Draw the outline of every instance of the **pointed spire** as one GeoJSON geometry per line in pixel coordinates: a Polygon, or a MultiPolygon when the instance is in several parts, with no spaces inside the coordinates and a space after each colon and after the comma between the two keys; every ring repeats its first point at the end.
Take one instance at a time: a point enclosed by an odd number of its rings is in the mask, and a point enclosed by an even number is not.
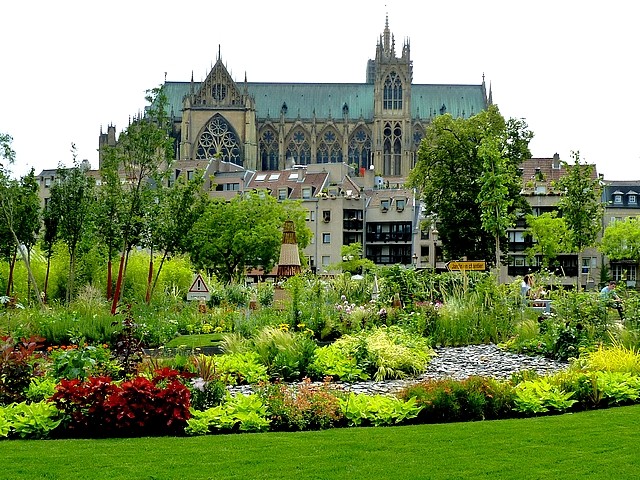
{"type": "Polygon", "coordinates": [[[218,55],[217,60],[219,61],[221,58],[221,47],[219,43],[218,55]]]}
{"type": "Polygon", "coordinates": [[[492,92],[492,88],[491,83],[490,81],[489,90],[488,99],[488,103],[489,105],[493,105],[492,92]]]}
{"type": "Polygon", "coordinates": [[[390,34],[388,18],[388,14],[387,12],[385,19],[384,39],[384,43],[383,48],[386,54],[390,52],[390,34]]]}

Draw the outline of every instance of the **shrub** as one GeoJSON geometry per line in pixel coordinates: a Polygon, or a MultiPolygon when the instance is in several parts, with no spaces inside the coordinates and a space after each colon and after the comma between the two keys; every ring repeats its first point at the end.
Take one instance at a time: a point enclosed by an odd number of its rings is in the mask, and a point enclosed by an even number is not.
{"type": "Polygon", "coordinates": [[[190,435],[203,435],[208,433],[237,431],[244,432],[259,432],[269,430],[269,421],[266,407],[259,396],[255,394],[247,395],[239,394],[233,397],[228,396],[226,402],[221,405],[202,411],[191,410],[192,416],[187,422],[186,433],[190,435]]]}
{"type": "Polygon", "coordinates": [[[464,380],[444,379],[423,382],[407,387],[399,393],[399,397],[404,399],[415,398],[418,405],[423,407],[419,416],[419,422],[429,423],[478,420],[504,418],[511,410],[513,406],[513,388],[509,383],[483,377],[470,377],[464,380]]]}
{"type": "Polygon", "coordinates": [[[313,385],[309,379],[305,379],[302,383],[296,386],[289,386],[278,383],[272,383],[262,384],[258,389],[258,394],[263,400],[268,410],[271,428],[273,430],[297,430],[324,429],[332,427],[340,423],[343,417],[338,398],[331,390],[327,382],[320,385],[313,385]]]}
{"type": "Polygon", "coordinates": [[[38,361],[42,356],[38,349],[42,347],[43,338],[37,337],[32,337],[16,342],[11,336],[0,337],[0,405],[23,401],[25,398],[25,392],[33,375],[38,373],[39,366],[38,361]]]}
{"type": "Polygon", "coordinates": [[[339,399],[340,406],[349,426],[371,425],[376,426],[400,424],[416,417],[419,413],[423,406],[417,404],[415,398],[409,398],[408,400],[380,395],[371,395],[350,393],[344,398],[339,399]]]}
{"type": "Polygon", "coordinates": [[[182,432],[189,417],[189,389],[179,380],[178,372],[167,369],[156,371],[156,376],[151,380],[139,376],[118,385],[106,377],[89,377],[84,383],[77,379],[71,380],[62,380],[51,400],[58,409],[64,413],[64,421],[70,433],[82,436],[122,435],[126,436],[139,435],[175,434],[182,432]]]}
{"type": "Polygon", "coordinates": [[[53,348],[51,351],[50,358],[52,362],[51,373],[55,379],[59,379],[64,378],[69,380],[74,378],[85,379],[89,376],[112,376],[117,375],[120,370],[118,363],[110,359],[111,354],[109,350],[103,346],[81,346],[81,347],[61,349],[53,348]]]}
{"type": "Polygon", "coordinates": [[[59,426],[61,421],[58,417],[59,413],[55,406],[45,401],[34,403],[15,403],[4,408],[0,407],[0,437],[4,436],[15,435],[25,439],[39,439],[48,438],[52,431],[59,426]]]}
{"type": "Polygon", "coordinates": [[[514,410],[528,415],[548,412],[550,411],[563,412],[571,408],[578,401],[571,398],[575,394],[571,391],[567,392],[551,381],[547,378],[543,377],[532,380],[523,381],[515,387],[514,410]]]}
{"type": "Polygon", "coordinates": [[[253,352],[227,354],[219,356],[217,366],[222,377],[230,384],[254,384],[268,379],[267,367],[260,363],[260,358],[257,353],[253,352]]]}

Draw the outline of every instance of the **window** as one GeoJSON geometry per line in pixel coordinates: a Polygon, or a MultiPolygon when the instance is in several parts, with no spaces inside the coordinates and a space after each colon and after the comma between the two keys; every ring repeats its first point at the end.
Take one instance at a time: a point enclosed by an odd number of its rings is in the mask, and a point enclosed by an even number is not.
{"type": "Polygon", "coordinates": [[[596,268],[597,264],[597,258],[595,257],[583,257],[582,260],[582,264],[581,273],[584,274],[589,274],[592,270],[596,268]]]}
{"type": "Polygon", "coordinates": [[[311,255],[309,256],[307,256],[307,258],[308,264],[310,268],[314,268],[316,267],[315,260],[315,256],[311,255]]]}
{"type": "Polygon", "coordinates": [[[517,266],[525,266],[525,257],[517,256],[518,257],[514,257],[514,265],[517,266]]]}
{"type": "Polygon", "coordinates": [[[306,221],[310,221],[314,222],[316,220],[315,211],[311,210],[308,210],[307,213],[306,217],[306,221]]]}
{"type": "Polygon", "coordinates": [[[382,211],[386,211],[389,209],[390,203],[390,199],[381,199],[381,201],[380,203],[382,211]]]}
{"type": "Polygon", "coordinates": [[[322,266],[324,267],[328,267],[330,264],[330,256],[322,256],[322,266]]]}
{"type": "Polygon", "coordinates": [[[269,181],[274,181],[279,179],[280,175],[279,173],[273,173],[269,175],[269,181]]]}
{"type": "Polygon", "coordinates": [[[326,223],[330,222],[331,218],[331,211],[327,210],[324,210],[323,213],[323,221],[326,223]]]}
{"type": "Polygon", "coordinates": [[[637,203],[637,196],[634,194],[630,194],[628,197],[628,204],[631,205],[636,205],[637,203]]]}
{"type": "Polygon", "coordinates": [[[51,185],[52,181],[52,177],[48,177],[44,179],[44,184],[45,188],[49,188],[51,185]]]}
{"type": "Polygon", "coordinates": [[[287,199],[288,193],[288,189],[286,188],[282,188],[278,189],[278,200],[283,200],[287,199]]]}
{"type": "Polygon", "coordinates": [[[615,194],[614,197],[614,204],[620,205],[623,203],[622,200],[622,195],[620,194],[615,194]]]}
{"type": "Polygon", "coordinates": [[[299,174],[298,172],[294,172],[289,174],[288,180],[297,180],[299,178],[299,174]]]}
{"type": "Polygon", "coordinates": [[[266,178],[266,174],[258,174],[256,177],[256,181],[264,181],[266,178]]]}
{"type": "Polygon", "coordinates": [[[611,272],[613,280],[618,281],[636,281],[636,276],[637,270],[635,265],[623,264],[610,264],[611,272]]]}
{"type": "Polygon", "coordinates": [[[302,189],[302,198],[305,199],[310,199],[311,197],[311,187],[306,187],[302,189]]]}
{"type": "Polygon", "coordinates": [[[189,181],[193,180],[194,176],[194,171],[192,170],[187,170],[187,180],[189,181]]]}
{"type": "Polygon", "coordinates": [[[323,233],[322,236],[323,242],[324,244],[328,244],[331,243],[331,234],[329,233],[323,233]]]}
{"type": "Polygon", "coordinates": [[[403,211],[405,207],[406,201],[405,199],[400,199],[396,200],[396,210],[399,211],[403,211]]]}

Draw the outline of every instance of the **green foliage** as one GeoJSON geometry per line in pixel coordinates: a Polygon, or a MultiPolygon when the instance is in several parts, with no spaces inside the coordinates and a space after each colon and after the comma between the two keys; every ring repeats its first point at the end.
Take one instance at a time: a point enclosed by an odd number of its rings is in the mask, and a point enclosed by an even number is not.
{"type": "Polygon", "coordinates": [[[496,214],[504,210],[507,214],[506,218],[523,204],[519,194],[520,186],[516,168],[524,159],[529,158],[528,144],[532,134],[522,120],[505,121],[495,105],[469,119],[455,118],[448,114],[438,116],[429,126],[420,147],[416,166],[409,175],[409,184],[419,189],[426,211],[434,213],[438,223],[438,238],[442,240],[445,257],[460,258],[464,256],[473,259],[493,258],[495,251],[495,234],[505,227],[496,228],[500,219],[496,214]],[[483,228],[482,215],[484,210],[486,222],[483,228]],[[491,190],[492,186],[499,186],[497,193],[491,190]],[[487,173],[485,169],[490,163],[492,167],[487,173]],[[489,223],[488,218],[496,219],[489,223]]]}
{"type": "Polygon", "coordinates": [[[8,336],[2,336],[0,339],[0,405],[23,401],[25,397],[25,392],[30,382],[31,378],[39,373],[39,364],[41,356],[39,350],[42,346],[42,338],[37,337],[23,338],[19,342],[8,336]]]}
{"type": "Polygon", "coordinates": [[[313,354],[316,346],[307,334],[290,332],[286,329],[266,327],[251,338],[252,350],[256,352],[262,364],[266,366],[271,379],[293,380],[302,378],[313,358],[313,354]]]}
{"type": "Polygon", "coordinates": [[[55,393],[55,389],[57,384],[56,380],[48,376],[44,376],[40,377],[32,377],[25,394],[27,400],[31,402],[38,402],[47,400],[55,393]]]}
{"type": "Polygon", "coordinates": [[[617,220],[608,224],[604,231],[599,247],[600,251],[606,255],[611,260],[634,260],[636,263],[640,261],[640,220],[636,217],[627,217],[622,220],[617,220]]]}
{"type": "Polygon", "coordinates": [[[356,357],[352,356],[339,346],[330,345],[316,349],[314,359],[309,368],[309,372],[316,378],[331,377],[338,380],[351,382],[359,380],[368,380],[369,376],[363,368],[359,367],[356,357]]]}
{"type": "Polygon", "coordinates": [[[415,418],[423,407],[416,404],[416,398],[411,398],[404,400],[397,398],[380,395],[370,395],[349,393],[346,397],[339,399],[340,406],[349,426],[363,426],[370,425],[377,426],[402,424],[411,419],[415,418]]]}
{"type": "Polygon", "coordinates": [[[268,379],[268,374],[267,367],[261,363],[259,355],[255,352],[241,352],[239,353],[230,353],[219,356],[219,362],[217,365],[218,370],[223,378],[231,384],[254,384],[268,379]]]}
{"type": "Polygon", "coordinates": [[[234,397],[228,397],[224,404],[202,411],[192,410],[185,431],[188,435],[203,435],[208,433],[238,431],[243,432],[259,432],[268,430],[270,424],[267,409],[260,397],[256,394],[246,395],[239,394],[234,397]]]}
{"type": "Polygon", "coordinates": [[[50,356],[52,362],[51,369],[51,373],[55,379],[85,379],[89,376],[107,376],[112,377],[117,375],[120,371],[120,367],[117,362],[111,360],[111,352],[106,348],[99,346],[90,346],[79,346],[78,348],[58,349],[53,350],[50,356]]]}
{"type": "Polygon", "coordinates": [[[559,180],[559,186],[565,192],[558,204],[569,230],[568,240],[574,251],[581,252],[584,248],[593,244],[601,227],[601,220],[603,209],[601,202],[601,189],[599,180],[594,173],[594,166],[580,163],[580,157],[579,152],[572,152],[572,157],[575,165],[566,165],[568,173],[559,180]]]}
{"type": "Polygon", "coordinates": [[[6,407],[0,407],[0,438],[2,433],[7,431],[7,423],[10,429],[8,435],[14,435],[24,439],[39,439],[48,438],[52,432],[60,425],[59,413],[54,405],[46,401],[32,403],[15,403],[6,407]],[[5,422],[1,421],[4,416],[5,422]]]}
{"type": "Polygon", "coordinates": [[[363,257],[363,247],[362,243],[357,242],[341,246],[341,261],[334,268],[350,275],[360,274],[364,274],[367,272],[375,271],[377,267],[374,262],[369,259],[363,257]]]}
{"type": "Polygon", "coordinates": [[[418,417],[418,421],[428,423],[463,421],[471,421],[502,418],[508,417],[513,407],[513,388],[509,382],[502,382],[494,379],[482,377],[470,377],[462,380],[446,379],[426,381],[407,387],[399,393],[399,397],[404,399],[415,398],[417,403],[422,409],[418,417]]]}
{"type": "Polygon", "coordinates": [[[526,380],[520,383],[515,387],[514,410],[527,414],[534,414],[543,413],[551,411],[559,412],[563,412],[571,408],[578,401],[570,397],[574,397],[574,392],[567,392],[561,389],[546,378],[543,377],[532,380],[526,380]]]}
{"type": "Polygon", "coordinates": [[[559,254],[568,251],[568,232],[566,223],[563,217],[557,217],[557,212],[546,212],[538,216],[534,216],[530,214],[526,215],[526,220],[528,228],[526,233],[532,237],[533,243],[532,247],[528,248],[526,252],[529,258],[533,259],[536,255],[540,255],[543,267],[550,267],[559,254]]]}
{"type": "Polygon", "coordinates": [[[314,385],[306,378],[302,383],[295,386],[289,386],[278,383],[273,384],[269,383],[259,386],[258,393],[266,404],[269,414],[271,430],[309,430],[330,428],[339,424],[343,417],[338,398],[327,383],[320,385],[314,385]]]}
{"type": "Polygon", "coordinates": [[[600,345],[596,350],[584,352],[575,363],[583,370],[592,371],[607,371],[614,372],[629,373],[633,375],[640,376],[640,354],[635,348],[628,348],[615,342],[612,346],[606,346],[600,345]]]}
{"type": "Polygon", "coordinates": [[[240,280],[247,267],[261,267],[266,271],[270,271],[279,257],[282,235],[282,225],[287,218],[292,218],[296,225],[296,235],[300,248],[304,248],[308,242],[310,232],[301,213],[301,208],[298,203],[278,202],[276,198],[264,192],[247,193],[233,197],[229,202],[222,199],[217,199],[208,204],[203,214],[193,227],[190,253],[196,265],[202,269],[215,272],[216,276],[226,283],[236,280],[240,280]]]}

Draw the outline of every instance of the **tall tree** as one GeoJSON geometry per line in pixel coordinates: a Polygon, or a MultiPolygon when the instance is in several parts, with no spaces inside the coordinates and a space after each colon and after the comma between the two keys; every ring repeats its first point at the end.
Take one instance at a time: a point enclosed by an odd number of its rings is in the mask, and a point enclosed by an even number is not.
{"type": "Polygon", "coordinates": [[[51,197],[49,206],[52,214],[58,218],[58,233],[61,240],[66,244],[69,255],[69,270],[67,282],[66,303],[70,302],[74,292],[75,275],[78,246],[88,227],[92,205],[95,200],[94,188],[95,182],[93,178],[87,175],[87,168],[78,162],[75,146],[72,144],[71,150],[73,158],[73,167],[67,168],[59,166],[56,175],[56,180],[51,187],[51,197]]]}
{"type": "MultiPolygon", "coordinates": [[[[18,196],[16,206],[16,234],[19,241],[24,247],[30,264],[32,251],[38,239],[38,235],[41,227],[40,202],[38,193],[39,187],[35,175],[34,169],[32,167],[30,172],[20,179],[18,196]]],[[[32,285],[29,278],[28,285],[28,293],[30,294],[32,285]]]]}
{"type": "MultiPolygon", "coordinates": [[[[603,209],[601,197],[601,186],[593,165],[581,163],[579,152],[575,151],[570,153],[575,163],[571,165],[565,164],[568,173],[561,177],[558,183],[562,192],[558,205],[560,212],[568,227],[568,244],[573,252],[578,254],[578,264],[580,268],[582,261],[582,256],[584,249],[594,245],[601,228],[603,209]]],[[[578,275],[577,288],[580,289],[580,275],[578,275]]]]}
{"type": "Polygon", "coordinates": [[[47,260],[47,264],[43,289],[43,299],[46,304],[48,297],[48,286],[51,263],[51,260],[54,254],[56,241],[58,237],[58,218],[47,205],[44,209],[42,214],[43,222],[43,231],[41,241],[41,248],[47,260]]]}
{"type": "Polygon", "coordinates": [[[557,212],[547,212],[540,215],[536,216],[530,214],[526,215],[526,219],[528,227],[526,233],[532,237],[533,242],[533,246],[526,251],[529,258],[533,258],[537,255],[541,255],[542,265],[545,267],[550,267],[559,254],[567,251],[567,227],[563,218],[557,216],[557,212]]]}
{"type": "MultiPolygon", "coordinates": [[[[29,257],[22,243],[18,238],[20,222],[19,224],[21,190],[20,185],[16,180],[11,178],[10,174],[9,165],[15,161],[15,152],[12,148],[11,144],[13,139],[9,134],[0,133],[0,218],[4,221],[3,235],[13,242],[15,248],[19,251],[26,268],[30,282],[33,287],[37,301],[42,306],[43,302],[30,264],[29,257]]],[[[11,279],[9,279],[8,286],[10,287],[11,283],[11,279]]]]}
{"type": "Polygon", "coordinates": [[[221,280],[228,282],[240,280],[244,275],[246,267],[261,267],[268,273],[278,261],[282,238],[282,227],[285,220],[290,219],[294,221],[299,248],[304,248],[309,242],[311,233],[304,219],[304,213],[298,202],[278,202],[275,198],[263,191],[258,191],[236,196],[228,202],[222,199],[213,199],[193,228],[191,248],[191,259],[200,267],[214,272],[221,280]]]}
{"type": "Polygon", "coordinates": [[[632,261],[636,264],[640,262],[640,220],[636,217],[628,217],[622,220],[617,220],[607,225],[604,231],[603,238],[601,239],[599,249],[611,260],[617,261],[624,260],[628,260],[632,261]]]}
{"type": "MultiPolygon", "coordinates": [[[[171,122],[166,112],[167,98],[160,86],[147,92],[146,100],[151,104],[147,109],[144,117],[135,119],[119,137],[116,146],[107,148],[104,152],[107,168],[112,169],[112,173],[104,177],[107,182],[118,182],[122,176],[126,180],[121,189],[124,209],[121,226],[121,234],[120,263],[112,303],[111,312],[115,315],[120,297],[121,289],[126,273],[126,268],[129,254],[132,248],[142,242],[141,236],[145,230],[144,221],[149,218],[147,213],[150,205],[156,197],[154,190],[163,183],[162,176],[164,172],[168,172],[168,166],[173,159],[174,141],[171,135],[171,122]]],[[[115,190],[117,186],[112,183],[111,187],[115,190]]]]}
{"type": "Polygon", "coordinates": [[[506,122],[496,106],[492,105],[487,110],[467,119],[461,118],[455,119],[448,114],[437,117],[427,129],[419,150],[417,164],[409,176],[409,185],[417,188],[427,211],[435,215],[445,255],[449,258],[490,258],[499,263],[499,244],[506,241],[506,229],[513,220],[512,212],[528,208],[520,195],[521,184],[517,168],[522,161],[530,156],[528,144],[533,135],[524,121],[511,119],[506,122]]]}
{"type": "Polygon", "coordinates": [[[202,188],[204,181],[203,172],[197,172],[192,179],[188,180],[185,176],[178,177],[172,186],[163,190],[162,195],[159,199],[156,220],[150,236],[151,244],[162,254],[161,259],[152,282],[150,274],[147,290],[147,303],[150,301],[159,279],[165,261],[173,255],[188,252],[190,235],[196,221],[202,216],[208,202],[208,197],[202,188]]]}

